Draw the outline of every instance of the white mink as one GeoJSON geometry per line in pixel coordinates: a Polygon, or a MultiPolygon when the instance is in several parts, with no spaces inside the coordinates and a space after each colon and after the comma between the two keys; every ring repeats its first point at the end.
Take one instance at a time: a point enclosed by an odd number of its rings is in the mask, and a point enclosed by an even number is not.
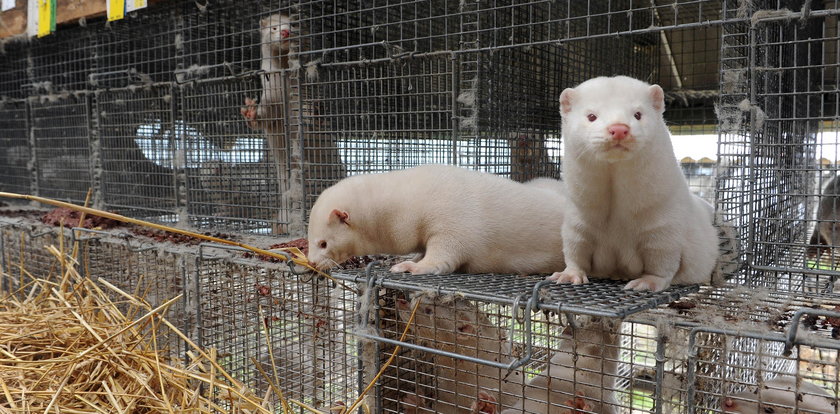
{"type": "Polygon", "coordinates": [[[279,233],[301,234],[305,232],[303,213],[305,203],[305,191],[315,193],[347,175],[340,156],[335,134],[312,133],[322,129],[316,116],[318,105],[304,94],[304,90],[289,80],[295,75],[287,70],[300,66],[294,53],[298,52],[301,36],[297,28],[292,26],[289,16],[285,14],[274,14],[260,20],[261,48],[261,95],[259,104],[252,98],[245,98],[245,105],[240,111],[250,129],[264,131],[277,179],[278,191],[281,195],[281,212],[277,219],[279,223],[289,223],[285,226],[274,225],[272,230],[279,233]],[[287,116],[301,116],[306,120],[307,128],[285,124],[287,116]]]}
{"type": "Polygon", "coordinates": [[[809,413],[832,414],[836,412],[837,401],[822,388],[812,383],[805,381],[801,381],[800,386],[796,386],[796,377],[785,375],[766,381],[760,389],[731,395],[723,399],[721,410],[726,413],[757,414],[771,413],[776,414],[782,414],[793,413],[795,405],[800,413],[809,413]]]}
{"type": "MultiPolygon", "coordinates": [[[[620,321],[593,317],[580,317],[573,336],[564,334],[557,351],[550,360],[549,367],[540,374],[528,381],[523,393],[523,398],[510,408],[501,410],[502,414],[532,413],[541,414],[564,414],[581,410],[594,413],[615,414],[619,412],[619,404],[613,392],[616,386],[617,366],[620,348],[619,341],[620,321]]],[[[478,412],[489,414],[495,413],[494,405],[495,399],[492,394],[480,393],[478,399],[486,403],[478,402],[472,406],[478,412]]]]}
{"type": "Polygon", "coordinates": [[[283,113],[281,105],[289,101],[288,96],[288,84],[282,70],[289,68],[289,54],[291,50],[291,43],[289,39],[292,33],[290,18],[284,14],[274,14],[260,20],[261,48],[262,91],[260,100],[258,104],[252,99],[246,97],[245,102],[246,106],[240,109],[250,128],[255,129],[276,130],[271,132],[280,132],[282,125],[282,117],[283,113]],[[270,122],[279,123],[279,127],[271,127],[270,122]]]}
{"type": "Polygon", "coordinates": [[[718,255],[717,233],[712,223],[707,204],[691,194],[674,155],[669,132],[662,117],[665,107],[662,87],[624,76],[595,78],[563,91],[561,97],[562,125],[566,152],[562,169],[568,198],[562,230],[566,268],[548,278],[558,282],[587,283],[587,276],[631,280],[624,289],[661,291],[671,284],[709,283],[718,255]]]}
{"type": "Polygon", "coordinates": [[[309,259],[319,269],[329,268],[353,256],[377,253],[403,255],[414,253],[423,254],[417,261],[405,261],[392,267],[391,272],[410,272],[414,274],[445,274],[457,271],[472,273],[514,273],[523,274],[546,273],[563,267],[562,241],[559,229],[562,224],[564,199],[561,182],[544,179],[522,184],[500,176],[447,165],[426,165],[409,169],[377,174],[360,175],[346,178],[323,192],[312,207],[309,219],[309,259]]]}
{"type": "MultiPolygon", "coordinates": [[[[420,295],[410,304],[401,298],[395,302],[401,320],[408,321],[415,302],[420,302],[412,327],[416,342],[450,352],[482,359],[507,363],[511,361],[511,349],[503,331],[499,327],[492,324],[486,314],[468,300],[456,297],[441,297],[433,298],[427,295],[420,295]]],[[[497,398],[508,407],[516,402],[524,384],[524,380],[520,371],[516,369],[506,376],[507,370],[443,356],[436,356],[436,401],[433,405],[426,402],[427,397],[409,392],[402,398],[403,413],[430,413],[455,414],[468,412],[480,390],[484,393],[492,393],[494,402],[497,398]]]]}

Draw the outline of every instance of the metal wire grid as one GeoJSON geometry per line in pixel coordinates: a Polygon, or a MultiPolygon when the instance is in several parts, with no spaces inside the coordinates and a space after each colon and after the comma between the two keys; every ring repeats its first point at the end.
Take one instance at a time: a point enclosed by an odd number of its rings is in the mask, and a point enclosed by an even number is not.
{"type": "MultiPolygon", "coordinates": [[[[740,237],[751,266],[748,283],[758,286],[774,286],[778,289],[796,291],[811,290],[824,291],[832,278],[809,269],[804,255],[812,213],[813,180],[815,167],[814,154],[821,109],[820,62],[823,58],[819,36],[822,18],[815,17],[796,25],[773,21],[760,21],[760,11],[751,27],[737,21],[723,26],[721,100],[716,110],[720,120],[721,139],[719,144],[720,162],[717,196],[720,210],[742,232],[740,237]]],[[[782,5],[774,4],[755,4],[749,15],[758,10],[782,5]]],[[[800,5],[791,3],[784,6],[797,10],[800,5]]]]}
{"type": "MultiPolygon", "coordinates": [[[[612,394],[618,411],[635,410],[688,413],[704,410],[722,412],[723,398],[753,389],[771,378],[794,376],[822,387],[832,395],[837,395],[838,344],[822,333],[822,339],[814,341],[796,339],[789,347],[785,336],[795,311],[815,303],[808,298],[788,303],[778,310],[780,297],[767,293],[760,298],[748,289],[737,292],[723,290],[710,295],[688,298],[703,303],[689,311],[660,308],[651,315],[635,315],[632,323],[625,323],[616,342],[622,348],[613,356],[604,356],[585,346],[588,338],[576,337],[577,360],[592,358],[612,362],[617,366],[596,389],[587,391],[590,398],[600,392],[612,394]],[[755,317],[764,314],[761,324],[746,320],[745,310],[755,317]],[[767,314],[774,315],[773,333],[767,333],[767,314]],[[717,329],[712,320],[727,320],[726,324],[717,329]],[[740,304],[726,305],[726,299],[740,299],[740,304]]],[[[379,382],[376,396],[379,412],[400,412],[419,404],[419,412],[454,412],[468,409],[475,400],[474,384],[478,384],[508,407],[524,398],[526,407],[511,412],[544,412],[534,406],[549,401],[558,408],[572,396],[558,392],[550,393],[536,385],[521,385],[522,377],[538,385],[552,357],[571,350],[562,342],[568,320],[549,312],[533,314],[530,331],[513,315],[510,307],[482,300],[473,301],[427,291],[422,294],[437,299],[422,303],[412,333],[406,340],[413,347],[404,347],[379,382]],[[524,356],[529,341],[534,344],[528,364],[509,373],[490,367],[480,368],[456,357],[426,350],[448,351],[464,356],[505,362],[524,356]],[[462,370],[471,374],[458,377],[449,369],[462,370]],[[479,335],[479,343],[469,335],[479,335]]],[[[400,290],[382,288],[377,290],[374,325],[382,337],[393,340],[399,336],[412,306],[404,302],[411,296],[400,290]]],[[[390,342],[371,346],[363,354],[367,379],[380,369],[382,363],[394,349],[390,342]]],[[[815,395],[803,385],[794,385],[795,391],[815,395]]],[[[581,316],[565,314],[577,319],[580,327],[581,316]]]]}
{"type": "MultiPolygon", "coordinates": [[[[380,379],[376,391],[377,412],[408,412],[415,406],[418,412],[464,412],[475,402],[478,388],[489,393],[508,409],[520,404],[517,412],[534,412],[545,412],[545,401],[559,407],[574,394],[550,393],[541,382],[547,381],[549,360],[557,354],[577,353],[578,358],[589,358],[601,362],[618,364],[626,358],[619,356],[619,332],[610,340],[578,331],[574,333],[577,342],[571,345],[566,319],[553,312],[540,312],[532,316],[530,332],[520,319],[512,315],[514,307],[483,301],[472,301],[456,296],[426,292],[420,294],[422,298],[406,343],[426,348],[404,347],[380,379]],[[528,363],[509,372],[503,368],[483,366],[467,360],[462,360],[454,355],[461,355],[505,364],[528,355],[528,363]],[[611,348],[614,355],[593,355],[592,348],[611,348]],[[542,411],[532,411],[538,405],[543,405],[542,411]],[[428,349],[453,353],[440,354],[428,349]],[[526,347],[530,340],[536,346],[526,347]]],[[[377,288],[373,299],[371,324],[383,338],[396,339],[401,333],[414,305],[408,292],[387,288],[377,288]]],[[[393,344],[365,343],[363,355],[366,382],[378,370],[393,350],[393,344]]],[[[604,384],[593,388],[605,388],[625,397],[626,389],[608,385],[616,380],[617,371],[604,377],[604,384]]],[[[571,368],[573,362],[556,360],[550,372],[557,378],[561,367],[571,368]]],[[[578,326],[593,328],[578,317],[578,326]]],[[[591,378],[578,381],[591,383],[591,378]]]]}
{"type": "Polygon", "coordinates": [[[457,161],[460,165],[508,176],[518,181],[524,181],[540,176],[559,178],[560,119],[556,101],[560,93],[562,71],[545,69],[561,67],[566,63],[560,48],[553,46],[537,46],[527,49],[502,50],[491,55],[466,54],[462,56],[462,70],[475,68],[470,89],[460,91],[457,102],[465,116],[459,120],[460,138],[457,142],[459,155],[457,161]]]}
{"type": "MultiPolygon", "coordinates": [[[[833,296],[792,296],[789,292],[766,289],[742,288],[704,288],[700,293],[686,295],[674,305],[632,315],[624,326],[613,391],[623,409],[654,409],[669,412],[695,412],[700,409],[720,411],[723,397],[749,390],[773,377],[793,375],[816,384],[837,395],[838,344],[831,339],[833,322],[809,322],[816,333],[793,335],[792,328],[805,320],[798,314],[814,308],[834,309],[837,302],[833,296]]],[[[465,285],[478,286],[481,296],[459,287],[456,279],[449,279],[447,289],[423,279],[414,284],[377,281],[372,312],[378,333],[386,341],[378,346],[372,345],[363,353],[368,373],[378,370],[376,354],[380,363],[392,350],[393,341],[403,329],[408,309],[397,301],[411,297],[410,292],[440,298],[461,298],[454,301],[469,301],[473,313],[484,317],[464,317],[457,309],[464,309],[449,302],[449,311],[437,308],[430,313],[439,318],[459,314],[459,320],[488,320],[486,327],[507,332],[515,341],[505,360],[521,357],[531,343],[533,355],[521,372],[527,376],[541,371],[552,354],[558,352],[556,339],[549,333],[560,321],[555,312],[533,313],[529,330],[513,309],[522,305],[497,299],[477,279],[464,279],[465,285]]],[[[416,347],[406,346],[391,368],[385,372],[377,397],[383,412],[397,412],[403,407],[420,402],[428,409],[444,412],[454,403],[461,409],[469,408],[470,400],[441,396],[463,391],[446,384],[446,375],[437,366],[453,366],[452,358],[416,347]],[[413,390],[423,395],[421,399],[407,397],[413,390]]],[[[452,332],[456,327],[442,328],[444,322],[438,320],[433,348],[453,352],[452,332]]],[[[474,357],[476,350],[459,337],[460,347],[455,353],[474,357]]],[[[430,338],[411,337],[406,342],[422,346],[431,344],[430,338]]],[[[586,312],[569,306],[564,314],[586,312]]],[[[494,359],[488,352],[479,352],[479,357],[494,359]]],[[[477,374],[495,378],[490,370],[477,374]]],[[[337,276],[343,278],[354,272],[343,272],[337,276]]],[[[359,276],[348,280],[360,281],[359,276]]]]}
{"type": "MultiPolygon", "coordinates": [[[[276,170],[263,137],[254,136],[252,131],[246,131],[239,110],[241,105],[239,84],[223,80],[218,82],[201,83],[183,90],[183,99],[186,118],[184,122],[184,151],[187,161],[186,176],[190,183],[187,208],[193,223],[202,227],[222,227],[241,230],[258,229],[269,229],[281,219],[280,210],[287,211],[290,207],[280,202],[280,191],[285,192],[287,188],[281,188],[279,175],[286,175],[286,171],[276,170]],[[201,109],[211,101],[216,101],[209,110],[201,109]],[[217,146],[208,145],[208,141],[221,143],[217,146]],[[202,114],[195,120],[191,114],[202,114]]],[[[284,147],[277,154],[286,158],[286,151],[284,147]]]]}
{"type": "Polygon", "coordinates": [[[182,13],[186,13],[188,9],[182,5],[160,5],[150,13],[136,13],[125,19],[107,24],[99,19],[88,21],[87,28],[65,28],[61,31],[90,33],[92,38],[90,43],[93,47],[90,54],[93,64],[85,86],[94,90],[106,88],[125,88],[133,85],[139,88],[158,83],[171,82],[178,67],[178,51],[183,43],[175,39],[181,32],[182,13]]]}
{"type": "Polygon", "coordinates": [[[180,133],[176,124],[174,131],[167,101],[171,97],[169,88],[157,88],[146,90],[114,90],[97,94],[97,106],[103,110],[98,111],[99,137],[102,171],[102,198],[107,208],[121,211],[132,216],[151,217],[172,221],[176,212],[177,204],[175,195],[176,187],[176,177],[173,170],[179,160],[174,150],[180,133]]]}
{"type": "MultiPolygon", "coordinates": [[[[563,88],[589,76],[631,69],[633,76],[646,77],[655,61],[656,35],[644,32],[613,38],[545,43],[540,41],[551,36],[551,25],[527,25],[544,13],[575,20],[587,12],[594,15],[586,30],[602,24],[616,29],[638,14],[656,14],[642,8],[620,14],[624,2],[589,4],[587,11],[576,10],[559,13],[560,7],[543,1],[524,5],[497,4],[496,12],[450,1],[381,6],[301,4],[291,8],[272,9],[289,13],[300,22],[299,57],[306,70],[303,86],[291,88],[300,98],[297,110],[292,104],[289,130],[303,134],[306,169],[302,177],[307,199],[301,204],[264,190],[266,180],[273,181],[271,168],[256,165],[257,153],[270,145],[270,138],[246,131],[238,113],[242,81],[251,76],[252,97],[258,94],[254,73],[249,71],[259,59],[256,25],[257,4],[223,4],[201,11],[190,5],[159,9],[96,32],[92,73],[73,74],[74,78],[86,78],[88,88],[128,88],[125,98],[96,97],[91,112],[92,138],[117,150],[111,159],[93,160],[93,186],[101,180],[108,206],[171,221],[172,192],[179,199],[173,204],[186,206],[196,225],[279,231],[291,220],[285,211],[305,209],[324,188],[357,166],[359,149],[388,147],[387,154],[369,155],[386,165],[356,169],[364,172],[408,166],[404,135],[428,137],[429,141],[408,141],[417,148],[419,162],[458,163],[523,179],[539,175],[557,175],[559,159],[558,118],[554,96],[563,88]],[[322,79],[355,63],[364,71],[376,70],[370,58],[347,59],[353,48],[343,48],[345,57],[331,59],[328,44],[351,46],[356,34],[361,38],[385,36],[385,43],[373,42],[370,50],[381,49],[385,59],[380,72],[402,86],[380,88],[395,97],[392,103],[376,103],[385,122],[360,130],[369,143],[348,142],[336,136],[348,124],[332,114],[343,112],[328,98],[332,87],[322,79]],[[159,96],[167,107],[143,120],[107,118],[118,110],[120,99],[127,102],[134,93],[154,82],[176,82],[178,91],[141,96],[138,101],[159,96]],[[190,154],[181,155],[172,135],[194,137],[193,158],[220,157],[205,168],[168,171],[167,163],[190,158],[190,154]],[[170,125],[168,138],[150,140],[151,150],[127,139],[133,130],[156,130],[157,120],[170,125]],[[405,59],[390,44],[403,41],[399,48],[419,47],[448,53],[439,57],[405,59]],[[462,52],[507,37],[520,47],[492,54],[462,52]],[[407,124],[393,118],[401,115],[394,105],[405,105],[413,111],[407,124]],[[351,34],[349,27],[384,18],[385,22],[351,34]],[[393,144],[377,137],[398,134],[401,141],[393,144]],[[97,124],[111,121],[125,123],[109,130],[97,124]],[[212,171],[230,172],[233,178],[213,178],[212,171]],[[445,136],[461,136],[456,142],[436,142],[445,136]],[[502,28],[492,33],[481,28],[491,24],[502,28]],[[391,148],[403,144],[399,155],[390,155],[391,148]],[[137,34],[154,26],[152,37],[137,34]],[[430,81],[413,80],[432,72],[430,81]],[[131,159],[137,167],[126,167],[123,159],[131,159]],[[451,122],[452,111],[458,112],[459,122],[451,122]],[[307,50],[322,50],[321,55],[307,54],[307,50]],[[455,61],[447,51],[460,51],[455,61]],[[97,176],[99,161],[103,165],[102,177],[97,176]],[[616,49],[627,55],[616,59],[616,49]],[[460,33],[458,24],[471,29],[460,33]],[[226,151],[232,145],[242,151],[226,151]]],[[[662,21],[686,21],[712,14],[708,6],[695,2],[692,6],[678,5],[657,17],[662,21]]],[[[369,101],[377,92],[356,93],[356,102],[369,101]]],[[[66,164],[82,164],[75,158],[66,164]]]]}
{"type": "Polygon", "coordinates": [[[0,159],[0,187],[5,191],[23,193],[30,193],[33,180],[30,172],[32,157],[26,125],[27,119],[27,113],[25,105],[21,102],[11,102],[0,105],[0,128],[3,132],[0,142],[0,147],[4,149],[0,159]]]}
{"type": "Polygon", "coordinates": [[[93,55],[96,60],[87,86],[96,93],[92,99],[94,120],[91,131],[91,139],[99,148],[96,171],[101,175],[101,192],[97,198],[107,208],[128,214],[160,221],[173,222],[184,202],[178,190],[186,185],[181,175],[186,165],[183,142],[187,129],[179,114],[178,95],[170,83],[177,75],[179,47],[184,43],[175,39],[181,35],[178,25],[180,21],[179,7],[163,7],[153,14],[139,13],[108,28],[102,27],[101,22],[88,22],[89,30],[95,34],[93,55]]]}
{"type": "Polygon", "coordinates": [[[628,0],[578,2],[524,1],[495,1],[478,3],[435,0],[400,4],[382,4],[376,5],[355,1],[329,3],[306,1],[298,3],[302,24],[314,48],[302,54],[325,55],[324,62],[356,62],[388,58],[389,49],[398,53],[421,54],[442,50],[481,51],[551,43],[639,33],[657,33],[663,29],[720,24],[720,1],[657,1],[640,5],[628,0]]]}
{"type": "Polygon", "coordinates": [[[646,292],[626,291],[622,289],[626,281],[595,280],[591,283],[581,285],[559,284],[544,281],[544,276],[522,276],[494,274],[411,275],[407,274],[394,274],[383,268],[373,265],[365,269],[351,269],[334,271],[333,276],[340,280],[359,282],[369,280],[374,281],[376,285],[391,289],[418,291],[433,291],[439,294],[449,294],[462,296],[466,298],[510,305],[523,305],[533,297],[539,300],[533,304],[540,309],[562,312],[571,312],[617,318],[621,318],[675,300],[681,296],[699,290],[698,285],[673,286],[661,292],[646,292]]]}
{"type": "MultiPolygon", "coordinates": [[[[260,65],[260,47],[259,18],[264,17],[257,1],[245,4],[227,3],[200,13],[185,13],[183,33],[178,51],[184,63],[176,72],[176,82],[181,84],[184,126],[188,129],[185,151],[189,164],[185,172],[190,186],[187,195],[187,209],[192,223],[200,227],[221,227],[238,230],[281,233],[287,230],[281,226],[289,223],[288,213],[291,208],[287,200],[279,196],[289,190],[283,183],[288,181],[288,148],[283,141],[286,134],[282,127],[271,133],[248,129],[240,111],[246,97],[258,99],[261,92],[260,79],[272,75],[258,72],[260,65]]],[[[284,111],[289,104],[283,102],[284,111]]]]}
{"type": "MultiPolygon", "coordinates": [[[[45,101],[54,102],[57,97],[64,97],[69,93],[88,89],[91,71],[95,66],[94,60],[91,54],[91,46],[95,38],[90,31],[74,29],[72,35],[46,37],[20,48],[15,51],[24,55],[26,76],[23,85],[25,97],[38,96],[41,103],[45,101]]],[[[16,58],[21,59],[19,54],[16,58]]]]}
{"type": "Polygon", "coordinates": [[[29,81],[27,77],[27,63],[25,58],[19,58],[26,56],[29,45],[25,42],[11,41],[6,41],[0,43],[0,56],[4,56],[0,61],[0,92],[0,99],[4,104],[12,100],[19,100],[27,97],[27,85],[29,81]]]}
{"type": "MultiPolygon", "coordinates": [[[[317,279],[303,280],[279,268],[266,268],[265,263],[240,259],[213,258],[218,248],[203,247],[197,261],[196,284],[199,312],[198,337],[200,346],[217,349],[224,366],[235,377],[255,389],[261,399],[270,391],[268,384],[255,365],[259,365],[283,392],[286,398],[294,398],[316,407],[325,407],[340,401],[347,402],[357,395],[358,367],[356,361],[357,352],[354,339],[349,334],[354,324],[355,294],[340,287],[331,287],[317,279]]],[[[277,401],[275,395],[269,395],[270,401],[277,401]]]]}
{"type": "Polygon", "coordinates": [[[60,265],[55,257],[45,250],[44,246],[54,245],[59,247],[60,243],[56,230],[52,228],[13,225],[4,223],[0,228],[0,248],[3,272],[3,280],[0,286],[4,292],[18,294],[20,289],[29,284],[32,278],[47,279],[51,276],[58,277],[61,270],[60,265]]]}
{"type": "Polygon", "coordinates": [[[794,296],[789,292],[758,288],[735,287],[715,289],[705,288],[698,293],[683,297],[678,303],[635,315],[630,319],[651,332],[657,343],[662,364],[657,364],[652,360],[633,368],[631,379],[642,388],[647,387],[652,399],[667,410],[679,412],[696,412],[704,409],[721,410],[723,397],[755,388],[756,384],[776,376],[795,376],[823,387],[836,396],[837,390],[837,351],[840,345],[832,336],[832,325],[825,320],[803,318],[798,314],[819,309],[836,310],[836,296],[794,296]],[[794,325],[808,333],[793,334],[794,325]],[[657,383],[663,384],[657,389],[652,386],[657,383]]]}
{"type": "Polygon", "coordinates": [[[31,103],[31,132],[34,142],[37,170],[37,187],[39,195],[76,202],[83,202],[87,191],[93,184],[92,177],[91,152],[88,140],[88,127],[89,119],[84,98],[69,97],[53,104],[31,103]]]}
{"type": "Polygon", "coordinates": [[[26,82],[23,86],[28,97],[30,148],[34,150],[37,173],[34,187],[39,195],[82,203],[88,189],[93,187],[93,169],[88,131],[92,119],[88,101],[84,93],[79,92],[87,89],[90,69],[93,65],[89,51],[91,36],[86,32],[79,32],[76,36],[52,37],[19,52],[25,54],[26,70],[26,82]]]}
{"type": "MultiPolygon", "coordinates": [[[[80,268],[85,276],[93,280],[102,279],[114,285],[127,293],[144,300],[154,308],[179,295],[186,295],[182,299],[172,304],[163,316],[183,332],[188,333],[195,324],[195,313],[192,307],[188,305],[185,288],[187,281],[187,268],[186,257],[157,249],[152,246],[135,247],[126,242],[118,242],[101,240],[100,236],[107,233],[79,229],[72,239],[80,241],[80,268]]],[[[157,338],[159,348],[173,357],[184,358],[186,347],[182,339],[167,329],[162,329],[157,338]]],[[[144,309],[124,302],[125,298],[117,293],[104,289],[127,316],[132,312],[144,313],[144,309]]]]}
{"type": "Polygon", "coordinates": [[[339,138],[337,144],[350,173],[387,171],[429,163],[452,163],[451,118],[451,86],[452,62],[447,57],[416,58],[399,64],[380,63],[358,66],[332,68],[320,71],[317,82],[305,87],[317,90],[323,108],[312,124],[312,137],[323,141],[334,135],[339,138]]]}
{"type": "MultiPolygon", "coordinates": [[[[752,9],[739,9],[741,4],[733,0],[723,1],[724,17],[728,23],[721,25],[720,79],[720,92],[719,99],[714,108],[717,119],[718,141],[717,145],[718,159],[716,170],[715,190],[716,208],[721,213],[723,220],[732,223],[735,232],[726,238],[727,242],[738,244],[742,253],[728,259],[726,264],[739,268],[743,267],[742,263],[748,263],[748,253],[752,247],[749,228],[750,224],[749,163],[746,155],[750,153],[749,128],[748,116],[737,108],[738,103],[746,99],[749,91],[744,85],[749,75],[746,69],[750,66],[749,23],[735,20],[743,13],[750,14],[752,9]]],[[[746,282],[747,272],[729,272],[732,283],[741,284],[746,282]]]]}
{"type": "MultiPolygon", "coordinates": [[[[819,395],[807,387],[808,383],[821,387],[825,392],[828,399],[836,401],[838,379],[836,373],[838,368],[837,349],[832,347],[816,347],[796,345],[790,356],[780,355],[780,350],[784,349],[784,343],[778,340],[759,338],[748,335],[729,334],[725,336],[717,333],[704,334],[701,330],[695,337],[700,344],[689,351],[696,354],[696,387],[691,398],[694,402],[694,406],[689,406],[687,412],[698,412],[704,410],[722,410],[724,397],[738,395],[738,403],[759,402],[764,406],[783,406],[793,409],[798,402],[792,398],[782,403],[771,398],[769,393],[755,394],[755,388],[762,386],[775,387],[767,380],[787,378],[795,378],[801,383],[791,382],[791,390],[806,398],[819,395]]],[[[800,412],[813,412],[799,408],[800,412]]]]}
{"type": "Polygon", "coordinates": [[[302,43],[309,45],[309,50],[300,51],[305,61],[321,58],[324,63],[337,62],[360,63],[366,61],[389,60],[393,57],[406,56],[411,53],[432,53],[445,50],[455,50],[459,48],[459,32],[464,20],[473,16],[459,16],[459,7],[467,7],[464,3],[448,0],[425,1],[385,4],[376,4],[358,1],[332,2],[308,1],[296,2],[302,33],[302,43]]]}

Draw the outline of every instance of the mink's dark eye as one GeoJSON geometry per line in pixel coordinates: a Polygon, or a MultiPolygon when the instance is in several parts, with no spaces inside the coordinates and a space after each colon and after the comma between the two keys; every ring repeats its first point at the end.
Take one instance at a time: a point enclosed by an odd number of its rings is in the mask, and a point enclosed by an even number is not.
{"type": "Polygon", "coordinates": [[[323,249],[325,249],[327,247],[327,243],[326,241],[322,241],[319,243],[319,247],[323,249]]]}
{"type": "Polygon", "coordinates": [[[595,122],[593,121],[597,120],[597,116],[593,114],[589,114],[588,113],[587,118],[590,122],[595,122]]]}
{"type": "Polygon", "coordinates": [[[772,414],[774,413],[774,409],[771,407],[765,407],[764,409],[764,413],[768,414],[772,414]]]}
{"type": "Polygon", "coordinates": [[[433,313],[433,308],[431,307],[425,307],[424,310],[425,314],[430,315],[433,313]]]}
{"type": "Polygon", "coordinates": [[[640,120],[642,116],[643,115],[639,112],[636,112],[634,115],[635,119],[640,120]]]}

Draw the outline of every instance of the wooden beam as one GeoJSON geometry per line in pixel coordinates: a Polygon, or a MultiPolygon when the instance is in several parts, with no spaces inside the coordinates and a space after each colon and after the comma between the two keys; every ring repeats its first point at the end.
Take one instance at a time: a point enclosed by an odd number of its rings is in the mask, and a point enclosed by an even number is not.
{"type": "Polygon", "coordinates": [[[4,12],[0,12],[0,38],[5,38],[25,33],[26,27],[27,0],[16,0],[14,9],[4,12]]]}
{"type": "MultiPolygon", "coordinates": [[[[75,23],[82,17],[88,18],[101,16],[106,13],[106,0],[57,0],[56,9],[56,25],[75,23]]],[[[14,9],[0,13],[0,38],[5,38],[25,33],[27,24],[27,0],[16,0],[14,9]]]]}

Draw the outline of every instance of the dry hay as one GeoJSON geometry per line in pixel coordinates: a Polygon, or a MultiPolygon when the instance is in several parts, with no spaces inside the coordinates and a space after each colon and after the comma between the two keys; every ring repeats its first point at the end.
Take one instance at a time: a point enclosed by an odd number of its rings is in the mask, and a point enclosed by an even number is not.
{"type": "MultiPolygon", "coordinates": [[[[261,400],[217,364],[215,351],[205,352],[162,316],[170,305],[180,299],[182,294],[154,308],[140,296],[127,294],[101,278],[95,282],[77,273],[75,260],[78,244],[71,255],[66,254],[61,237],[61,250],[51,246],[46,249],[60,262],[61,280],[39,279],[26,272],[22,263],[13,267],[33,281],[13,292],[0,292],[0,414],[41,412],[72,413],[155,413],[159,412],[220,413],[270,413],[271,392],[261,400]],[[164,330],[177,336],[193,349],[187,353],[191,361],[186,365],[159,346],[157,334],[164,330]],[[125,299],[131,310],[122,313],[100,286],[125,299]]],[[[83,222],[88,214],[242,248],[257,254],[280,258],[326,277],[347,289],[358,293],[355,289],[312,267],[304,254],[297,248],[284,248],[285,254],[264,250],[233,241],[143,221],[87,207],[91,194],[90,190],[84,207],[35,196],[0,192],[0,197],[27,199],[82,212],[78,221],[83,222]]],[[[349,404],[338,402],[327,409],[329,413],[346,414],[360,409],[369,414],[368,394],[399,352],[401,346],[396,346],[386,363],[355,400],[349,404]]],[[[256,368],[269,383],[271,390],[282,404],[282,413],[292,413],[292,403],[308,413],[325,414],[303,402],[285,398],[277,385],[276,367],[272,366],[273,378],[252,358],[256,368]]],[[[416,303],[399,341],[404,341],[418,308],[416,303]]],[[[4,278],[14,285],[14,277],[0,267],[0,283],[4,278]]]]}
{"type": "Polygon", "coordinates": [[[215,351],[205,352],[198,348],[163,317],[168,307],[181,297],[176,297],[154,309],[141,298],[123,292],[102,280],[95,282],[79,274],[68,256],[54,247],[48,247],[61,264],[61,278],[34,279],[14,292],[5,292],[0,299],[0,413],[54,412],[59,413],[108,413],[209,412],[236,413],[269,412],[260,405],[259,399],[228,375],[215,361],[215,351]],[[194,349],[188,352],[192,360],[185,364],[161,346],[158,336],[163,332],[179,336],[194,349]],[[112,301],[108,295],[121,298],[119,302],[112,301]]]}

